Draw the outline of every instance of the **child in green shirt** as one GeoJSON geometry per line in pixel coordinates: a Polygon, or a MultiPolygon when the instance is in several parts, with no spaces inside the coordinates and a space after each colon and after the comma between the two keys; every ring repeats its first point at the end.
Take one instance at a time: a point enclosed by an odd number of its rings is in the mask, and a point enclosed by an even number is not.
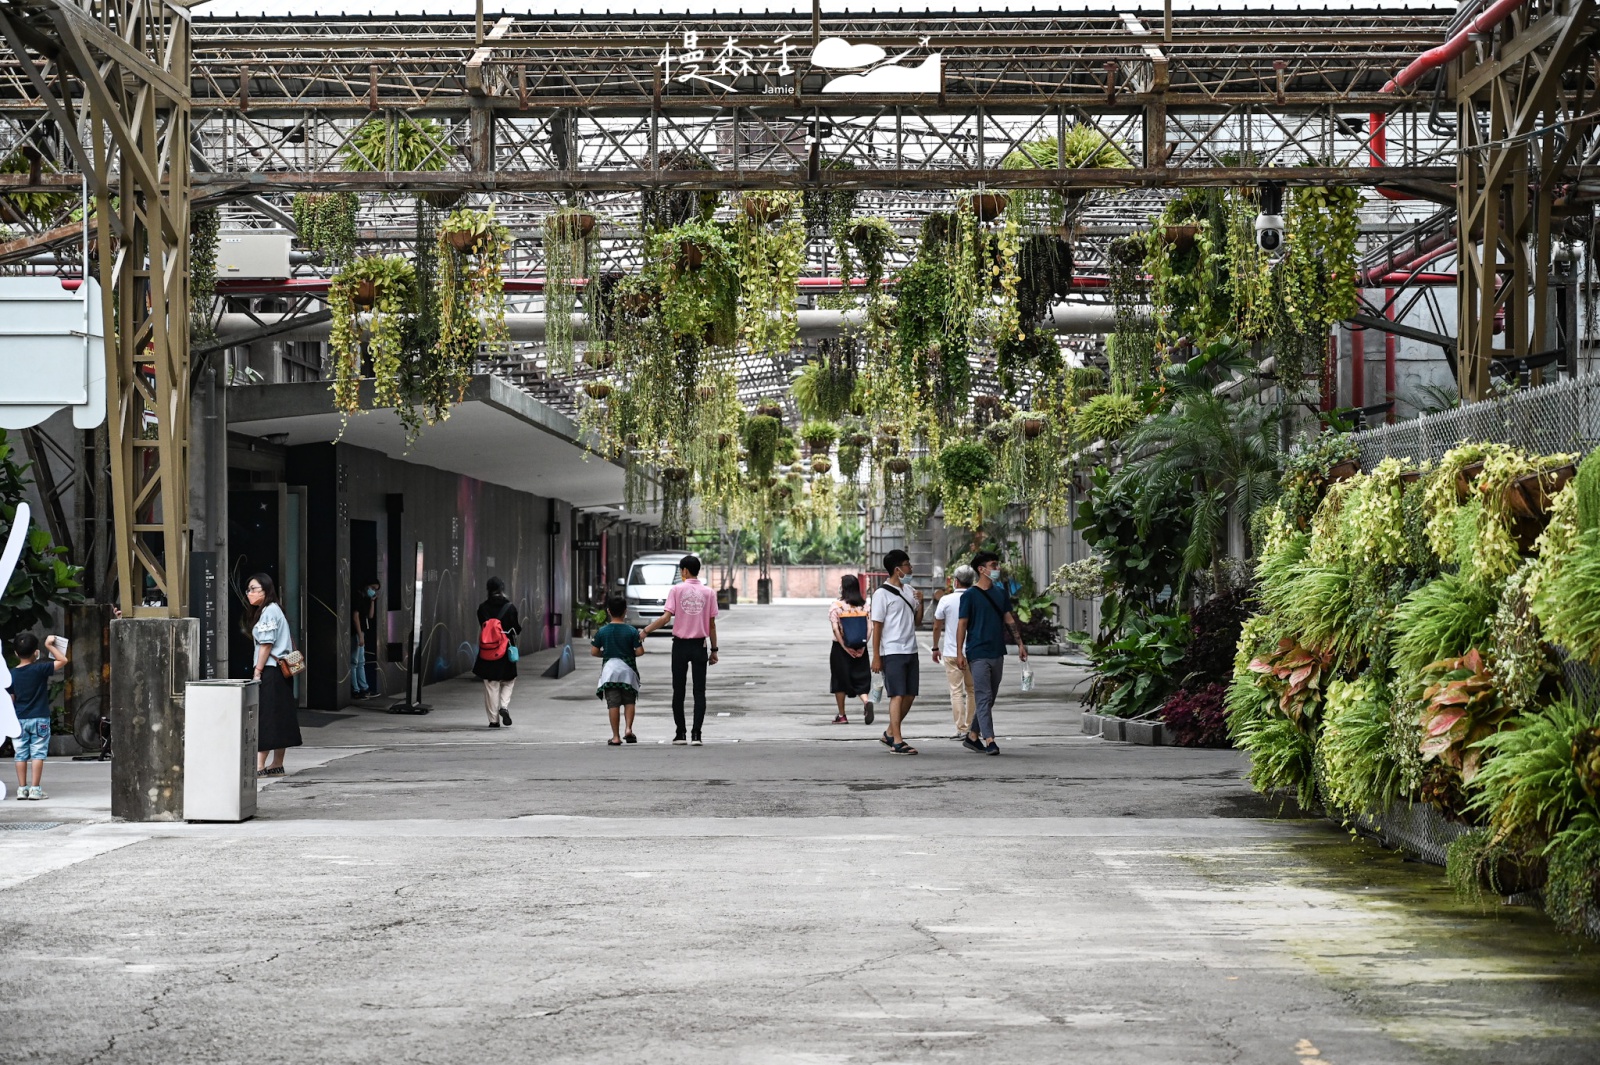
{"type": "Polygon", "coordinates": [[[608,598],[606,606],[610,621],[596,632],[591,641],[591,656],[602,658],[602,668],[595,695],[606,700],[613,736],[608,742],[608,746],[621,746],[624,742],[632,744],[637,742],[633,727],[639,684],[636,656],[645,652],[644,641],[638,629],[626,623],[627,602],[624,597],[615,595],[608,598]],[[626,716],[626,734],[619,731],[620,718],[624,712],[626,716]]]}

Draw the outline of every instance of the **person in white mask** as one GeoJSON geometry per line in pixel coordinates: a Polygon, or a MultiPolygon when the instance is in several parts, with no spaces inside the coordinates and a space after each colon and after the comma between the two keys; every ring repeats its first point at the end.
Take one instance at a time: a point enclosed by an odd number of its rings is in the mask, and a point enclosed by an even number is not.
{"type": "Polygon", "coordinates": [[[998,556],[990,552],[978,552],[970,562],[979,575],[975,585],[962,594],[957,642],[960,652],[957,663],[970,668],[973,677],[974,705],[969,731],[963,745],[977,754],[999,755],[993,719],[993,706],[1001,681],[1006,653],[1005,634],[1010,631],[1018,643],[1020,660],[1027,662],[1028,654],[1012,611],[1009,595],[999,584],[1000,568],[998,556]]]}

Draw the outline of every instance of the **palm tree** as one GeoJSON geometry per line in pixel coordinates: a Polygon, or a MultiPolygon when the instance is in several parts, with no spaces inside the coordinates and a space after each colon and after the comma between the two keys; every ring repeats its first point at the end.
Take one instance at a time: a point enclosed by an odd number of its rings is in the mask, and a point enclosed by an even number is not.
{"type": "Polygon", "coordinates": [[[1127,442],[1130,457],[1117,476],[1138,491],[1136,515],[1144,528],[1164,501],[1181,492],[1191,495],[1191,528],[1183,559],[1183,584],[1196,572],[1211,567],[1219,589],[1222,585],[1221,561],[1226,555],[1227,518],[1230,512],[1246,518],[1275,495],[1281,470],[1277,434],[1284,408],[1250,399],[1236,400],[1219,393],[1220,386],[1232,380],[1235,372],[1251,366],[1248,353],[1239,345],[1223,339],[1182,366],[1170,369],[1165,380],[1168,407],[1137,428],[1127,442]]]}

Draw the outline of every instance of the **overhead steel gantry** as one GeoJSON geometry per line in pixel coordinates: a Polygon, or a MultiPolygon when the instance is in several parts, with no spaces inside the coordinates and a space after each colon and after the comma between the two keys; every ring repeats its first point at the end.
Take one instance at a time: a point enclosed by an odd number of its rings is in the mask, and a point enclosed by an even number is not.
{"type": "MultiPolygon", "coordinates": [[[[977,15],[927,13],[802,16],[654,16],[411,18],[194,17],[191,154],[196,202],[248,203],[281,225],[295,191],[454,192],[492,197],[515,232],[532,237],[542,216],[577,195],[613,218],[630,218],[646,190],[773,188],[860,191],[864,206],[904,222],[947,203],[951,191],[1028,187],[1095,190],[1080,205],[1085,230],[1140,226],[1164,189],[1272,181],[1368,185],[1383,197],[1395,229],[1424,221],[1441,204],[1501,232],[1497,254],[1460,270],[1462,392],[1481,395],[1490,359],[1544,350],[1549,314],[1516,310],[1539,297],[1550,259],[1538,245],[1553,229],[1516,189],[1546,189],[1551,219],[1580,202],[1587,136],[1589,0],[1489,0],[1462,12],[1382,3],[1359,10],[1228,10],[1144,19],[1115,11],[977,15]],[[353,132],[372,118],[394,123],[429,118],[436,170],[395,173],[391,159],[351,165],[353,132]],[[1084,126],[1133,163],[1130,168],[1005,169],[1001,163],[1024,143],[1084,126]],[[901,69],[897,84],[871,83],[813,53],[828,38],[877,49],[901,69]],[[1463,48],[1402,78],[1428,52],[1460,37],[1463,48]],[[1533,182],[1516,161],[1538,151],[1540,172],[1533,182]],[[1501,320],[1516,334],[1492,346],[1501,320]]],[[[16,63],[0,64],[0,142],[26,141],[49,112],[31,77],[16,63]]],[[[75,184],[70,159],[46,146],[43,173],[0,175],[0,186],[75,184]]],[[[398,203],[375,198],[363,208],[367,233],[405,222],[398,203]]],[[[13,258],[51,244],[50,226],[24,221],[13,258]]],[[[535,241],[520,241],[518,269],[536,270],[535,241]]],[[[1103,241],[1079,232],[1080,258],[1092,263],[1103,241]]]]}
{"type": "MultiPolygon", "coordinates": [[[[184,617],[188,598],[189,262],[189,21],[184,11],[160,0],[0,0],[0,28],[12,52],[6,67],[8,105],[27,99],[27,108],[7,111],[11,136],[5,155],[25,146],[61,172],[53,180],[24,172],[14,184],[87,186],[93,238],[90,246],[106,324],[106,389],[110,404],[108,431],[115,534],[112,548],[123,616],[184,617]]],[[[80,240],[84,223],[69,216],[80,204],[75,194],[65,198],[61,218],[46,223],[45,235],[59,242],[80,240]]]]}

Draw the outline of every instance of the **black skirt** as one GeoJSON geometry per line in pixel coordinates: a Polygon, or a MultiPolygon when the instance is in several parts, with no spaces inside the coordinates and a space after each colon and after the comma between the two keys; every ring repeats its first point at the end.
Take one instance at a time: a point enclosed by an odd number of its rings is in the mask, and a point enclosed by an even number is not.
{"type": "Polygon", "coordinates": [[[262,670],[258,708],[258,752],[301,746],[303,742],[297,715],[297,706],[292,686],[275,663],[262,670]]]}
{"type": "Polygon", "coordinates": [[[852,697],[867,694],[872,686],[870,652],[864,650],[860,657],[851,657],[836,639],[831,643],[830,664],[830,693],[841,693],[852,697]]]}

